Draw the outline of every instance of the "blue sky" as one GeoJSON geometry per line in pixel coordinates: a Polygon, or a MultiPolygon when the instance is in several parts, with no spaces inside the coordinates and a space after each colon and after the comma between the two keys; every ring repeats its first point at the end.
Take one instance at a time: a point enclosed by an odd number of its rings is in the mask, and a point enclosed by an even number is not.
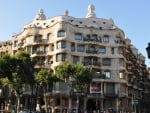
{"type": "Polygon", "coordinates": [[[32,21],[38,12],[39,9],[43,9],[48,19],[49,18],[56,16],[63,15],[65,10],[68,9],[69,11],[69,15],[74,17],[83,18],[86,16],[87,12],[87,8],[89,4],[93,4],[95,7],[95,11],[97,18],[103,18],[107,19],[112,18],[117,26],[122,29],[127,37],[131,39],[132,43],[139,51],[141,53],[146,57],[146,63],[149,67],[150,65],[150,59],[147,58],[147,54],[145,49],[150,41],[150,9],[150,0],[52,0],[1,0],[0,5],[0,41],[3,41],[10,40],[13,34],[17,34],[19,33],[23,30],[23,26],[28,23],[32,21]]]}

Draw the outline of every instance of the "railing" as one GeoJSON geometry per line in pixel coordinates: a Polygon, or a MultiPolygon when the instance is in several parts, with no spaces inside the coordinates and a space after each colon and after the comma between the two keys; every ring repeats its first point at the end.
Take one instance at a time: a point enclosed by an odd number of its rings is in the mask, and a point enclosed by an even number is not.
{"type": "Polygon", "coordinates": [[[97,61],[83,61],[84,66],[92,65],[97,66],[101,66],[101,63],[97,61]]]}
{"type": "Polygon", "coordinates": [[[104,96],[107,97],[112,97],[117,98],[118,96],[118,94],[114,93],[104,93],[104,96]]]}

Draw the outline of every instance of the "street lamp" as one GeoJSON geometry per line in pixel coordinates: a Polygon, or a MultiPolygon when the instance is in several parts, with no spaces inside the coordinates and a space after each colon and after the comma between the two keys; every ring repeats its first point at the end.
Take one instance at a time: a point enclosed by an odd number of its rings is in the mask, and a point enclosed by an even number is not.
{"type": "Polygon", "coordinates": [[[146,49],[149,60],[150,58],[150,43],[148,43],[148,47],[146,49]]]}

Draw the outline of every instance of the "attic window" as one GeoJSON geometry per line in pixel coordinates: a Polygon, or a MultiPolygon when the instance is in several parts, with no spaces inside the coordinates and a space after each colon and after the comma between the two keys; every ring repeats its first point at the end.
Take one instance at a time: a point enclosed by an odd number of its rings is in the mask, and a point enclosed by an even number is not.
{"type": "Polygon", "coordinates": [[[81,25],[83,22],[80,22],[81,25]]]}
{"type": "Polygon", "coordinates": [[[54,21],[55,20],[50,21],[53,23],[54,21]]]}
{"type": "Polygon", "coordinates": [[[93,23],[96,23],[96,21],[93,21],[93,23]]]}
{"type": "Polygon", "coordinates": [[[103,24],[106,24],[106,22],[103,22],[103,24]]]}
{"type": "Polygon", "coordinates": [[[72,22],[75,20],[70,20],[72,22]]]}
{"type": "Polygon", "coordinates": [[[39,25],[39,23],[36,24],[39,25]]]}
{"type": "Polygon", "coordinates": [[[80,25],[75,25],[77,27],[80,25]]]}
{"type": "Polygon", "coordinates": [[[99,27],[100,31],[102,28],[103,27],[99,27]]]}
{"type": "Polygon", "coordinates": [[[46,25],[46,23],[43,23],[43,25],[46,25]]]}

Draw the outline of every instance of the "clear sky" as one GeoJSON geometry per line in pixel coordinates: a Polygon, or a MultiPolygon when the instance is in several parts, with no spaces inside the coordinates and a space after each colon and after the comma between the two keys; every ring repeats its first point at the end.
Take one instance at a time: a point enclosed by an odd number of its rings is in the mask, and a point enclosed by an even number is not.
{"type": "Polygon", "coordinates": [[[45,14],[46,14],[47,18],[50,18],[56,16],[63,15],[65,10],[69,10],[69,15],[75,17],[79,18],[83,18],[86,16],[87,12],[87,8],[89,4],[93,4],[95,7],[95,13],[98,19],[99,18],[103,18],[107,19],[112,18],[114,21],[115,25],[122,29],[127,37],[131,39],[132,43],[139,51],[141,53],[146,57],[146,63],[150,68],[150,59],[147,58],[147,54],[145,49],[150,41],[150,0],[52,0],[1,0],[0,3],[0,41],[4,41],[9,40],[11,39],[12,35],[20,33],[23,29],[23,26],[28,23],[32,21],[40,9],[43,9],[45,14]]]}

